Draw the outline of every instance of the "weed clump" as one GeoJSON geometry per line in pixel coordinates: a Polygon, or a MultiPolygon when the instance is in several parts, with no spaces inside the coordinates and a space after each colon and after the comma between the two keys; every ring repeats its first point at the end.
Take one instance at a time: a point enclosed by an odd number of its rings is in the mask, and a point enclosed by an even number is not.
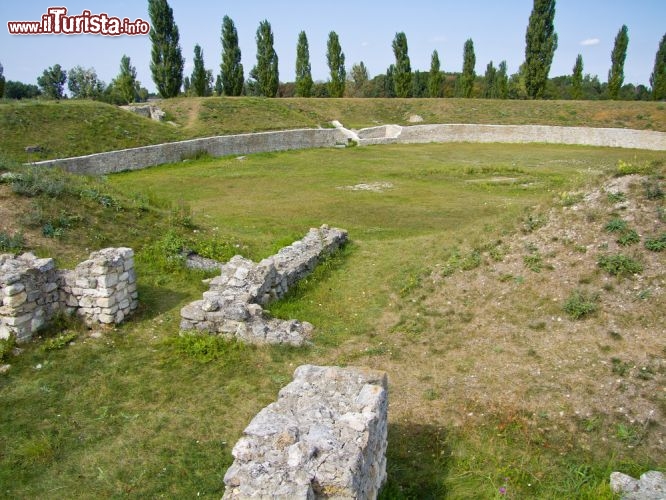
{"type": "Polygon", "coordinates": [[[25,244],[23,236],[21,233],[15,233],[11,236],[9,233],[0,231],[0,252],[20,253],[23,249],[25,244]]]}
{"type": "Polygon", "coordinates": [[[577,320],[590,315],[596,311],[598,307],[599,295],[596,293],[591,293],[579,290],[575,290],[565,302],[563,306],[564,311],[573,319],[577,320]]]}
{"type": "Polygon", "coordinates": [[[603,255],[598,258],[598,266],[610,274],[616,276],[630,276],[634,274],[640,274],[643,270],[642,264],[636,260],[623,254],[616,254],[612,255],[603,255]]]}
{"type": "Polygon", "coordinates": [[[646,249],[655,252],[660,252],[666,249],[666,233],[662,233],[661,235],[653,238],[646,239],[644,245],[646,249]]]}

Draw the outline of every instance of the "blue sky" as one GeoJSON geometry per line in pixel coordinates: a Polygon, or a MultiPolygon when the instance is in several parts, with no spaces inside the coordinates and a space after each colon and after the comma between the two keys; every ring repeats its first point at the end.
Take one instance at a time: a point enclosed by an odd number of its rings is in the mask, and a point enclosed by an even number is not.
{"type": "MultiPolygon", "coordinates": [[[[220,31],[223,15],[231,16],[238,30],[246,78],[256,59],[255,35],[259,23],[267,18],[274,32],[281,81],[293,81],[298,33],[303,29],[308,36],[313,77],[317,80],[327,81],[326,46],[329,31],[339,34],[348,72],[353,63],[364,62],[371,76],[384,72],[394,60],[391,44],[396,32],[404,31],[407,37],[412,69],[428,71],[433,50],[437,49],[444,71],[461,71],[464,40],[472,38],[475,46],[477,74],[484,74],[487,62],[506,60],[510,74],[516,72],[524,57],[526,28],[533,0],[455,0],[385,0],[381,2],[338,0],[331,2],[288,0],[169,0],[180,32],[180,42],[186,62],[185,74],[191,74],[194,44],[199,43],[203,48],[206,67],[218,74],[221,55],[220,31]]],[[[107,83],[115,77],[123,54],[129,55],[143,85],[150,90],[155,90],[149,71],[150,43],[148,36],[50,35],[17,36],[8,34],[7,21],[37,21],[54,5],[67,7],[69,16],[79,14],[85,9],[97,14],[149,21],[146,1],[59,0],[55,3],[38,0],[0,0],[0,59],[6,79],[34,83],[44,69],[57,63],[67,70],[77,65],[95,68],[99,77],[107,83]]],[[[648,85],[659,43],[666,30],[666,0],[557,0],[555,24],[560,43],[551,68],[550,77],[571,73],[577,54],[583,54],[584,71],[606,82],[615,35],[624,23],[628,26],[630,39],[625,67],[625,83],[648,85]]]]}

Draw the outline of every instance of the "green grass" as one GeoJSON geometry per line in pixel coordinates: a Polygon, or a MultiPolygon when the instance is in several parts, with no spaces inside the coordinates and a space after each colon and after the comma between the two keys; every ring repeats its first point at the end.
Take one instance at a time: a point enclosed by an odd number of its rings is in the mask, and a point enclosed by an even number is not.
{"type": "MultiPolygon", "coordinates": [[[[54,341],[62,349],[42,349],[43,340],[27,346],[0,381],[0,480],[4,495],[13,498],[188,497],[221,498],[223,474],[232,461],[231,449],[254,414],[274,399],[299,364],[381,363],[385,356],[408,367],[421,362],[423,351],[436,352],[445,336],[455,334],[448,322],[455,318],[466,325],[476,320],[473,310],[457,304],[440,313],[421,305],[432,289],[431,276],[450,262],[456,272],[482,272],[502,242],[524,229],[525,214],[537,213],[536,206],[552,203],[553,193],[579,191],[586,182],[611,174],[627,151],[563,146],[525,145],[440,144],[299,151],[234,158],[206,159],[95,179],[65,177],[67,188],[53,198],[43,190],[33,196],[13,194],[22,221],[41,208],[39,220],[53,220],[61,215],[83,217],[59,238],[41,241],[38,254],[57,254],[68,264],[105,245],[125,245],[134,247],[141,305],[132,320],[95,338],[82,331],[74,342],[54,341]],[[183,270],[177,252],[184,244],[224,256],[236,251],[257,261],[323,223],[348,229],[352,242],[282,301],[270,307],[273,314],[312,322],[316,328],[312,348],[249,347],[206,336],[178,337],[179,309],[205,292],[205,274],[183,270]],[[382,193],[348,191],[337,187],[376,181],[391,182],[395,187],[382,193]],[[499,173],[521,178],[517,183],[480,183],[499,173]],[[396,321],[379,329],[387,314],[396,315],[396,321]],[[393,346],[403,332],[411,342],[393,346]]],[[[516,498],[610,498],[606,482],[612,467],[630,464],[622,469],[633,473],[654,465],[642,452],[615,446],[616,432],[594,434],[594,453],[577,444],[577,436],[550,422],[534,430],[524,417],[492,405],[478,409],[489,417],[480,425],[454,426],[425,414],[405,412],[390,424],[388,457],[389,479],[383,498],[493,497],[502,485],[516,498]]],[[[421,403],[446,403],[446,381],[435,376],[415,395],[421,403]]],[[[31,249],[40,226],[23,227],[26,247],[31,249]]],[[[658,159],[661,153],[630,152],[643,162],[658,159]]],[[[395,385],[405,374],[397,368],[388,374],[395,385]]],[[[395,403],[410,395],[392,392],[395,403]]]]}

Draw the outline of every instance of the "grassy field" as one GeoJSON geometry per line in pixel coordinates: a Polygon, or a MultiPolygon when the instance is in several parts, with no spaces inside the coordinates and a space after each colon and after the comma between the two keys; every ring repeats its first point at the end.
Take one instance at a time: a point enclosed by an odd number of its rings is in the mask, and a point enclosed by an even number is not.
{"type": "Polygon", "coordinates": [[[179,98],[160,101],[156,104],[167,112],[167,118],[174,125],[159,123],[131,114],[111,105],[87,101],[68,101],[54,102],[42,101],[20,102],[0,101],[0,153],[20,161],[32,161],[100,152],[193,138],[281,129],[329,127],[332,120],[339,120],[348,128],[361,128],[391,123],[408,125],[411,116],[418,115],[427,123],[525,124],[629,128],[643,130],[666,131],[666,107],[665,103],[612,101],[512,101],[469,99],[300,99],[212,98],[179,98]],[[35,153],[25,153],[26,146],[39,146],[41,150],[35,153]]]}
{"type": "MultiPolygon", "coordinates": [[[[135,247],[141,306],[132,321],[111,330],[88,331],[75,324],[65,324],[76,340],[53,345],[54,332],[27,346],[0,381],[0,483],[7,498],[220,497],[233,445],[253,415],[272,400],[300,363],[363,365],[388,370],[390,383],[389,478],[382,498],[612,498],[607,479],[613,469],[633,474],[666,467],[663,456],[666,372],[664,330],[663,254],[646,250],[643,243],[664,232],[664,153],[564,146],[447,144],[302,151],[200,160],[95,179],[80,179],[56,173],[38,190],[0,184],[0,210],[11,210],[16,218],[0,217],[0,232],[23,231],[23,244],[68,266],[104,245],[125,245],[135,247]],[[316,329],[311,348],[252,347],[205,338],[183,339],[178,336],[179,307],[202,296],[204,274],[184,270],[177,253],[184,245],[221,260],[238,252],[256,261],[324,223],[348,229],[352,242],[282,301],[270,306],[273,315],[313,322],[316,329]],[[584,205],[585,195],[617,172],[618,164],[648,175],[612,192],[632,206],[618,209],[605,192],[596,205],[584,205]],[[598,256],[619,248],[644,264],[641,276],[610,277],[595,264],[598,256]],[[598,294],[597,311],[581,321],[567,315],[562,305],[577,287],[598,294]],[[612,218],[623,218],[639,231],[641,243],[624,250],[604,227],[612,218]],[[63,228],[56,238],[44,235],[46,223],[63,228]],[[377,183],[378,192],[350,189],[363,183],[377,183]],[[53,193],[59,178],[67,188],[53,193]]],[[[183,101],[177,119],[193,104],[183,101]]]]}

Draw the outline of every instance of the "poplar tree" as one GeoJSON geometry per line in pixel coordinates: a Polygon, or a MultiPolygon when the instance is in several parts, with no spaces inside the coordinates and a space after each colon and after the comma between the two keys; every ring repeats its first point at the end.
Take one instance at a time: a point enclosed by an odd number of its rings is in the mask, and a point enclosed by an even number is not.
{"type": "Polygon", "coordinates": [[[474,81],[476,76],[475,71],[475,65],[476,61],[473,42],[473,39],[469,39],[464,43],[463,68],[458,83],[458,96],[468,98],[472,95],[474,81]]]}
{"type": "Polygon", "coordinates": [[[628,36],[628,29],[626,25],[623,25],[616,36],[613,50],[611,56],[611,68],[608,75],[608,92],[611,99],[618,99],[620,90],[624,80],[624,66],[629,39],[628,36]]]}
{"type": "Polygon", "coordinates": [[[525,83],[527,95],[532,98],[542,98],[545,90],[554,54],[558,44],[558,37],[554,30],[555,0],[534,0],[533,9],[530,16],[526,34],[525,68],[525,83]]]}
{"type": "Polygon", "coordinates": [[[203,56],[203,52],[200,46],[196,43],[194,50],[194,68],[190,79],[190,83],[195,95],[201,97],[205,96],[207,93],[209,85],[208,78],[208,74],[205,68],[203,56]]]}
{"type": "Polygon", "coordinates": [[[274,38],[270,23],[266,19],[260,23],[256,34],[257,54],[257,63],[251,71],[250,76],[256,80],[258,94],[267,97],[276,97],[279,85],[278,57],[274,49],[274,38]]]}
{"type": "Polygon", "coordinates": [[[241,51],[239,45],[238,33],[233,22],[226,14],[223,19],[221,34],[222,52],[222,61],[220,67],[221,72],[220,74],[222,89],[224,95],[231,96],[239,96],[243,93],[244,79],[244,75],[243,66],[241,62],[241,51]]]}
{"type": "Polygon", "coordinates": [[[396,96],[402,98],[409,97],[412,89],[412,76],[409,56],[408,55],[408,46],[406,36],[404,32],[400,32],[395,35],[392,46],[396,62],[395,64],[394,83],[396,96]]]}
{"type": "Polygon", "coordinates": [[[150,69],[159,94],[164,98],[176,97],[179,93],[183,82],[183,73],[184,61],[179,43],[179,32],[173,17],[173,11],[166,0],[148,0],[148,10],[151,21],[151,29],[149,35],[152,45],[150,69]]]}
{"type": "Polygon", "coordinates": [[[573,68],[572,81],[572,98],[578,100],[582,98],[583,69],[583,59],[581,54],[578,54],[575,64],[573,68]]]}
{"type": "Polygon", "coordinates": [[[442,76],[440,68],[440,62],[437,50],[434,50],[431,57],[431,64],[428,83],[429,97],[434,98],[441,97],[442,80],[442,76]]]}
{"type": "Polygon", "coordinates": [[[327,60],[330,72],[329,92],[331,97],[342,97],[344,93],[346,81],[345,56],[342,50],[337,33],[330,31],[327,45],[327,60]]]}
{"type": "Polygon", "coordinates": [[[298,36],[296,66],[296,79],[295,83],[296,87],[296,95],[300,97],[310,97],[312,91],[313,81],[311,73],[311,69],[308,40],[305,31],[301,31],[298,36]]]}
{"type": "Polygon", "coordinates": [[[666,34],[664,34],[655,57],[654,69],[650,77],[650,82],[652,89],[652,98],[655,100],[661,100],[666,99],[666,34]]]}

